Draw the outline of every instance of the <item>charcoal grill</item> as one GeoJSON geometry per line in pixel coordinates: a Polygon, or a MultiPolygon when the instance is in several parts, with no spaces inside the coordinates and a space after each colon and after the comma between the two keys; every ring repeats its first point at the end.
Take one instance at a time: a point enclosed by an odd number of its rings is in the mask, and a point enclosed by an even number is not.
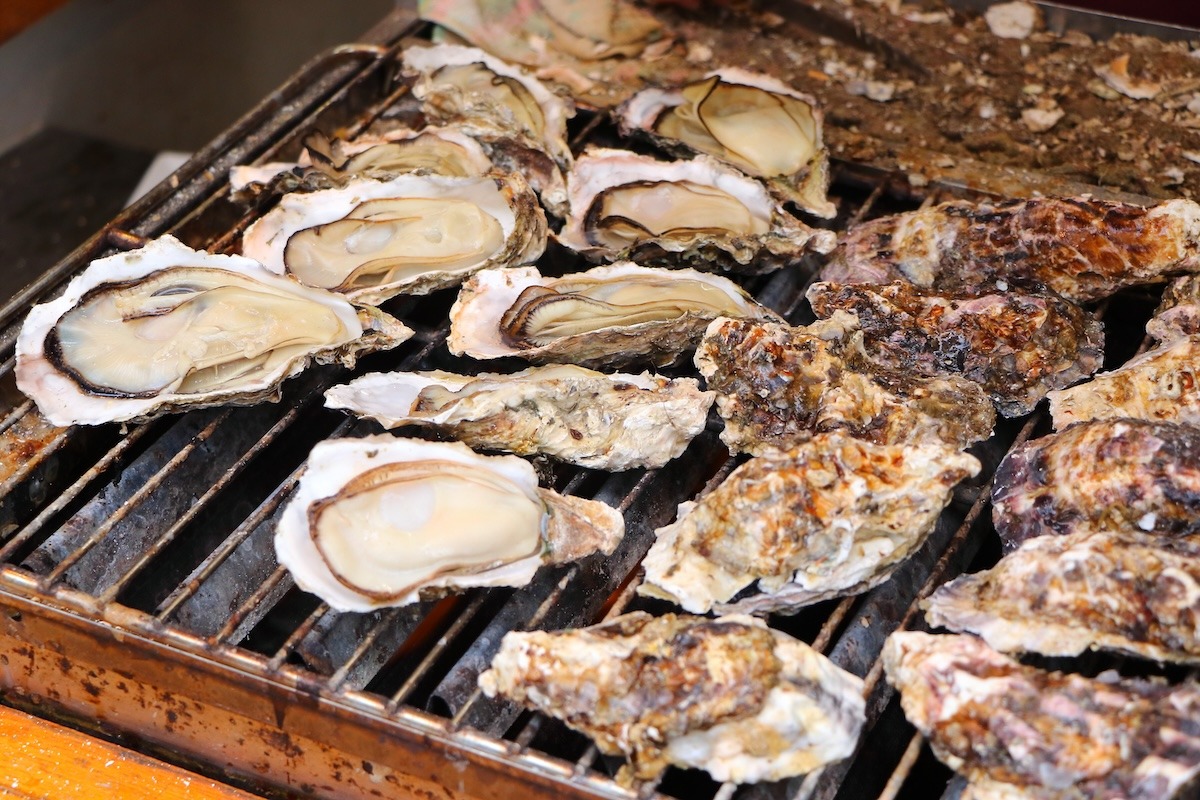
{"type": "MultiPolygon", "coordinates": [[[[135,426],[59,429],[48,425],[13,385],[13,343],[27,307],[52,295],[91,260],[169,232],[193,246],[225,251],[261,212],[231,201],[226,178],[231,165],[293,156],[312,129],[354,134],[390,108],[405,91],[391,80],[396,55],[408,39],[425,33],[410,12],[399,10],[374,29],[372,44],[339,47],[318,57],[163,183],[0,310],[0,626],[0,687],[5,702],[79,726],[258,791],[340,797],[502,798],[713,798],[729,800],[937,797],[958,787],[902,717],[883,676],[879,655],[885,637],[897,627],[921,627],[917,601],[970,565],[990,565],[997,556],[988,513],[990,474],[1005,451],[1046,426],[1041,417],[1000,425],[996,438],[975,450],[986,466],[981,478],[960,488],[925,547],[888,582],[862,596],[824,603],[771,624],[814,645],[842,667],[866,679],[869,723],[857,757],[797,780],[744,787],[716,784],[701,773],[670,770],[661,782],[628,791],[611,780],[617,764],[556,721],[480,695],[475,683],[506,631],[589,624],[632,609],[667,610],[635,596],[640,562],[657,527],[672,521],[678,503],[711,489],[735,467],[712,425],[681,458],[658,470],[615,474],[540,464],[544,479],[561,492],[603,500],[624,512],[629,533],[616,553],[542,571],[528,588],[475,590],[444,600],[366,614],[338,613],[294,586],[271,548],[275,523],[310,447],[321,439],[375,431],[321,407],[322,391],[347,375],[337,368],[315,369],[287,383],[282,404],[191,412],[135,426]]],[[[917,193],[902,175],[838,163],[832,191],[842,210],[832,227],[973,192],[961,185],[934,183],[917,193]]],[[[472,369],[443,348],[452,291],[388,306],[418,333],[399,350],[366,358],[360,369],[472,369]]],[[[812,321],[802,296],[817,267],[815,262],[746,283],[759,299],[797,324],[812,321]]],[[[1133,292],[1109,325],[1143,321],[1155,304],[1152,292],[1133,292]]],[[[611,136],[600,117],[577,119],[573,146],[611,136]]],[[[1142,336],[1124,349],[1110,335],[1110,364],[1125,360],[1142,336]]]]}

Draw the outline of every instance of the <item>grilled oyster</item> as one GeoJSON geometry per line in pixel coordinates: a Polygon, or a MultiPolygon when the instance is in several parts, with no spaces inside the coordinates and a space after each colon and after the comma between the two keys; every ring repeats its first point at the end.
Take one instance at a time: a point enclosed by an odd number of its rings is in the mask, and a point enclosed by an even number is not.
{"type": "Polygon", "coordinates": [[[1153,318],[1145,325],[1148,334],[1161,342],[1167,342],[1193,334],[1200,334],[1200,275],[1187,275],[1174,279],[1164,291],[1161,302],[1153,318]]]}
{"type": "Polygon", "coordinates": [[[539,69],[539,75],[565,86],[580,102],[604,109],[618,103],[641,83],[640,70],[631,69],[660,56],[671,44],[662,24],[647,10],[624,0],[591,0],[585,3],[556,0],[534,0],[518,3],[497,3],[484,0],[418,0],[419,17],[441,25],[463,39],[506,60],[539,69]]]}
{"type": "Polygon", "coordinates": [[[1175,687],[1159,682],[1120,678],[1109,672],[1093,679],[1027,667],[988,648],[979,638],[963,635],[936,636],[916,632],[897,632],[885,644],[883,659],[889,681],[900,690],[902,706],[909,721],[929,739],[935,753],[942,762],[988,790],[972,797],[1032,798],[1036,800],[1083,800],[1091,798],[1173,798],[1200,773],[1200,689],[1191,681],[1175,687]]]}
{"type": "Polygon", "coordinates": [[[500,168],[525,175],[551,211],[561,217],[567,200],[563,173],[571,167],[573,159],[567,139],[567,120],[575,114],[573,104],[549,90],[524,69],[506,63],[476,48],[444,44],[427,47],[408,47],[402,53],[404,67],[416,76],[412,92],[422,103],[422,112],[433,122],[459,128],[484,144],[492,161],[500,168]]]}
{"type": "Polygon", "coordinates": [[[951,443],[961,448],[990,436],[995,418],[993,406],[979,385],[957,376],[927,378],[879,367],[866,358],[855,318],[840,311],[831,318],[803,328],[779,323],[726,319],[715,319],[707,328],[695,354],[695,364],[717,395],[717,408],[726,425],[720,437],[733,452],[762,453],[799,444],[816,432],[838,431],[876,443],[951,443]]]}
{"type": "Polygon", "coordinates": [[[513,632],[506,634],[490,668],[478,680],[486,696],[502,695],[555,717],[592,737],[601,753],[630,757],[633,767],[622,770],[620,781],[654,779],[670,765],[703,768],[719,781],[745,783],[793,777],[853,754],[865,717],[862,680],[842,670],[802,642],[768,628],[762,621],[742,615],[714,619],[668,614],[658,618],[637,611],[589,628],[559,632],[513,632]]]}
{"type": "Polygon", "coordinates": [[[675,89],[648,88],[631,97],[617,112],[622,134],[641,132],[672,153],[687,155],[699,152],[715,157],[750,175],[764,179],[776,195],[796,203],[804,210],[825,218],[836,217],[836,208],[828,199],[828,152],[823,141],[823,114],[812,97],[796,91],[775,78],[734,68],[726,68],[709,73],[706,77],[675,89]]]}
{"type": "Polygon", "coordinates": [[[1200,540],[1131,531],[1086,531],[1064,536],[1044,536],[1029,540],[986,572],[960,577],[937,590],[924,604],[929,624],[980,635],[994,648],[1007,652],[1032,652],[1050,656],[1076,656],[1090,648],[1115,650],[1160,661],[1200,664],[1200,634],[1195,623],[1200,616],[1200,540]]]}
{"type": "Polygon", "coordinates": [[[451,329],[447,344],[452,352],[482,359],[517,356],[536,363],[563,362],[587,366],[617,366],[646,360],[660,366],[671,363],[693,347],[708,321],[718,316],[743,316],[754,319],[780,319],[729,280],[692,270],[660,270],[623,262],[557,278],[543,278],[534,267],[484,271],[466,281],[450,313],[451,329]]]}
{"type": "Polygon", "coordinates": [[[1113,371],[1096,375],[1092,381],[1049,393],[1050,407],[1055,429],[1061,429],[1075,422],[1100,419],[1129,418],[1186,423],[1200,426],[1200,374],[1200,335],[1194,334],[1173,341],[1146,352],[1113,371]]]}
{"type": "Polygon", "coordinates": [[[1068,300],[1081,302],[1105,297],[1124,287],[1162,282],[1171,275],[1200,271],[1200,205],[1185,199],[1165,201],[1149,207],[1085,198],[1043,198],[989,203],[953,202],[874,220],[850,229],[823,270],[823,281],[879,284],[903,279],[924,288],[977,293],[983,288],[1016,286],[1047,287],[1068,300]]]}
{"type": "Polygon", "coordinates": [[[1050,294],[996,293],[970,298],[952,296],[918,288],[903,281],[883,285],[815,283],[806,294],[817,316],[828,317],[840,309],[854,315],[863,334],[863,346],[870,359],[892,370],[928,376],[957,374],[980,384],[991,396],[1001,414],[1010,418],[1029,413],[1049,391],[1067,386],[1094,373],[1103,363],[1103,325],[1086,310],[1050,294]]]}
{"type": "Polygon", "coordinates": [[[630,259],[640,263],[671,267],[683,265],[701,269],[717,268],[746,273],[764,273],[795,262],[808,249],[826,253],[836,244],[833,232],[813,230],[785,212],[758,183],[704,155],[688,161],[665,162],[621,150],[592,148],[578,159],[568,178],[570,213],[558,241],[594,260],[630,259]]]}
{"type": "Polygon", "coordinates": [[[458,284],[469,275],[487,267],[529,263],[541,256],[546,240],[546,218],[521,176],[495,174],[479,178],[457,178],[427,175],[403,175],[384,181],[357,178],[341,188],[285,195],[279,205],[249,227],[243,237],[242,252],[280,274],[289,274],[308,285],[336,291],[360,303],[377,304],[397,294],[421,294],[458,284]]]}
{"type": "MultiPolygon", "coordinates": [[[[313,171],[329,177],[332,182],[340,185],[356,177],[386,177],[415,172],[453,177],[481,177],[495,168],[479,142],[459,130],[431,126],[418,131],[401,128],[392,129],[380,135],[361,136],[350,140],[330,139],[316,134],[306,139],[306,146],[297,162],[271,162],[261,165],[232,167],[230,173],[231,190],[239,193],[253,183],[267,184],[278,175],[299,168],[306,173],[313,171]]],[[[304,179],[296,177],[296,184],[304,179]]]]}
{"type": "Polygon", "coordinates": [[[538,487],[535,472],[528,463],[514,456],[480,456],[460,443],[440,443],[381,436],[320,442],[313,448],[297,487],[281,516],[275,538],[276,555],[302,589],[316,594],[336,610],[361,611],[406,604],[452,592],[455,587],[524,585],[541,565],[568,562],[598,551],[611,553],[624,534],[621,514],[599,502],[561,495],[538,487]]]}
{"type": "Polygon", "coordinates": [[[993,522],[1008,550],[1035,536],[1091,530],[1142,530],[1177,535],[1200,533],[1200,429],[1188,425],[1125,419],[1080,422],[1057,433],[1027,443],[1009,452],[995,472],[993,496],[993,522]]]}
{"type": "Polygon", "coordinates": [[[714,394],[700,391],[696,380],[687,378],[670,380],[645,374],[604,374],[569,365],[530,368],[514,374],[458,375],[446,372],[370,374],[326,391],[326,405],[369,417],[390,428],[411,424],[434,427],[475,448],[502,450],[524,455],[543,453],[580,466],[615,471],[644,467],[657,468],[679,455],[704,427],[714,394]]]}
{"type": "Polygon", "coordinates": [[[17,386],[36,402],[43,415],[54,425],[90,424],[141,419],[182,409],[278,400],[282,383],[311,362],[353,364],[358,354],[395,347],[413,334],[396,320],[374,309],[355,309],[341,297],[268,272],[250,259],[191,250],[173,237],[165,236],[140,249],[95,260],[55,300],[32,308],[17,339],[17,386]]]}
{"type": "Polygon", "coordinates": [[[677,522],[656,531],[656,541],[643,561],[645,580],[638,593],[671,601],[691,612],[729,611],[790,613],[821,600],[863,592],[887,579],[926,539],[957,483],[978,473],[981,466],[976,458],[944,445],[874,445],[839,434],[820,434],[790,450],[767,453],[740,466],[717,488],[697,502],[680,505],[677,522]],[[736,595],[757,582],[758,593],[730,602],[736,595]]]}

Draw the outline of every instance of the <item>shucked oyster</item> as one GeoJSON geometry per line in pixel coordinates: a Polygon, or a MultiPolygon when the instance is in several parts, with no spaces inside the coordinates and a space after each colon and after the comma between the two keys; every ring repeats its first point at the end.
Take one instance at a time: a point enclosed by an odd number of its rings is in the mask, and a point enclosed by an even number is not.
{"type": "Polygon", "coordinates": [[[447,44],[405,48],[402,57],[406,69],[417,74],[412,93],[422,101],[422,112],[433,122],[457,127],[483,143],[490,157],[499,168],[524,174],[551,211],[561,216],[566,197],[563,172],[571,167],[573,159],[567,139],[567,120],[574,115],[574,104],[552,92],[522,68],[508,64],[478,49],[447,44]]]}
{"type": "Polygon", "coordinates": [[[257,166],[234,166],[229,174],[231,187],[236,193],[252,183],[268,183],[281,173],[300,168],[321,173],[340,185],[356,177],[390,177],[400,174],[418,172],[455,177],[480,177],[493,170],[493,164],[477,141],[459,130],[430,126],[419,131],[397,128],[378,136],[361,136],[350,140],[330,139],[316,134],[307,138],[305,149],[296,163],[272,162],[257,166]]]}
{"type": "Polygon", "coordinates": [[[243,237],[242,252],[280,274],[289,274],[306,284],[339,292],[358,302],[376,304],[398,294],[422,294],[459,283],[470,274],[486,267],[522,264],[536,260],[545,248],[546,218],[521,176],[495,174],[479,178],[457,178],[429,175],[403,175],[384,181],[358,178],[337,189],[285,195],[279,205],[249,227],[243,237]]]}
{"type": "Polygon", "coordinates": [[[89,424],[140,419],[180,409],[278,399],[282,382],[311,362],[352,364],[359,353],[396,347],[413,333],[394,319],[374,309],[357,310],[341,297],[271,273],[250,259],[195,251],[167,235],[139,249],[93,261],[55,301],[33,307],[18,337],[16,377],[19,388],[36,402],[43,415],[54,425],[89,424]]]}
{"type": "Polygon", "coordinates": [[[541,565],[571,561],[597,551],[612,552],[624,534],[621,514],[600,502],[565,496],[539,488],[533,467],[515,456],[479,456],[460,443],[439,443],[384,436],[326,441],[314,446],[297,488],[281,517],[274,540],[279,562],[289,569],[298,586],[317,595],[338,610],[362,611],[406,604],[452,591],[454,587],[517,586],[527,583],[541,565]]]}
{"type": "Polygon", "coordinates": [[[829,182],[828,152],[823,143],[823,115],[813,98],[798,92],[775,78],[728,67],[711,73],[706,77],[675,90],[645,89],[628,100],[618,112],[621,132],[643,132],[669,151],[682,154],[705,153],[733,165],[747,174],[765,179],[776,194],[821,217],[834,218],[837,208],[825,197],[829,182]]]}
{"type": "Polygon", "coordinates": [[[481,359],[517,356],[536,363],[563,362],[587,366],[619,366],[643,360],[665,366],[693,347],[709,320],[721,315],[771,320],[780,319],[727,279],[691,270],[660,270],[623,262],[557,278],[545,278],[533,267],[483,271],[465,283],[450,313],[451,329],[447,342],[451,352],[481,359]]]}
{"type": "Polygon", "coordinates": [[[820,434],[793,449],[768,453],[744,463],[713,491],[695,503],[681,503],[677,521],[656,531],[656,541],[643,561],[645,580],[638,593],[669,600],[694,613],[740,611],[752,613],[791,612],[821,600],[859,593],[881,583],[924,543],[957,483],[980,472],[980,461],[947,445],[874,445],[839,434],[820,434]],[[756,584],[758,592],[734,601],[735,596],[756,584]]]}
{"type": "Polygon", "coordinates": [[[411,424],[435,427],[476,448],[503,450],[522,455],[544,453],[580,466],[616,471],[640,467],[659,467],[680,454],[704,427],[714,394],[700,391],[696,379],[682,378],[670,380],[645,374],[604,374],[574,366],[560,365],[532,368],[513,374],[458,375],[446,372],[370,374],[326,391],[326,405],[375,419],[387,428],[411,424]]]}
{"type": "Polygon", "coordinates": [[[569,176],[570,216],[558,238],[564,244],[595,260],[627,259],[659,266],[689,266],[702,269],[720,268],[743,273],[763,273],[795,262],[809,249],[826,253],[834,247],[835,235],[829,231],[815,231],[782,210],[759,183],[704,155],[688,161],[666,162],[620,150],[591,148],[578,160],[569,176]]]}
{"type": "Polygon", "coordinates": [[[602,754],[630,756],[633,769],[623,769],[619,779],[654,779],[670,765],[703,768],[719,781],[747,783],[800,775],[853,754],[865,716],[862,681],[841,669],[807,645],[744,615],[713,619],[669,614],[656,618],[639,611],[590,628],[552,633],[539,631],[506,633],[490,670],[480,675],[479,684],[487,696],[502,695],[551,715],[592,737],[602,754]]]}

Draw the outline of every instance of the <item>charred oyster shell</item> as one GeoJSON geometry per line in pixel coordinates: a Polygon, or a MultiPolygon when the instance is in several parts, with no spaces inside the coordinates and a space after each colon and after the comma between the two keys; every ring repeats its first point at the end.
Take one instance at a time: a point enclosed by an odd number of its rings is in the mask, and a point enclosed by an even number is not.
{"type": "Polygon", "coordinates": [[[799,640],[768,628],[761,620],[736,614],[715,619],[671,614],[656,617],[637,611],[592,627],[554,633],[540,631],[507,633],[490,668],[478,681],[487,696],[502,695],[548,714],[591,736],[602,753],[629,756],[633,764],[618,776],[622,781],[654,779],[670,765],[706,769],[716,780],[747,783],[799,775],[853,754],[865,717],[862,682],[799,640]]]}
{"type": "Polygon", "coordinates": [[[643,562],[645,578],[638,594],[669,600],[692,612],[790,613],[822,600],[860,593],[883,582],[924,543],[957,483],[980,472],[980,461],[945,445],[875,445],[838,434],[820,434],[793,449],[769,453],[746,462],[699,502],[681,504],[677,521],[656,531],[656,540],[643,562]],[[758,592],[733,599],[752,585],[758,592]]]}
{"type": "Polygon", "coordinates": [[[229,404],[249,404],[278,399],[282,382],[312,362],[353,364],[359,353],[396,347],[413,333],[394,319],[374,309],[355,309],[344,298],[269,272],[250,259],[193,250],[166,235],[140,249],[95,260],[56,300],[32,308],[17,339],[17,386],[36,402],[43,415],[54,425],[89,424],[143,419],[177,410],[229,404]]]}
{"type": "Polygon", "coordinates": [[[746,273],[768,272],[795,262],[808,250],[827,253],[836,245],[833,232],[813,230],[785,212],[757,182],[705,155],[688,161],[666,162],[620,150],[591,148],[578,160],[569,176],[570,215],[558,240],[592,260],[628,259],[653,266],[688,266],[701,269],[723,269],[746,273]]]}
{"type": "Polygon", "coordinates": [[[696,379],[684,378],[670,380],[646,374],[604,374],[574,366],[560,365],[532,368],[513,374],[460,375],[444,372],[370,374],[326,391],[326,405],[369,417],[388,428],[411,424],[436,428],[473,447],[507,451],[522,455],[545,454],[580,466],[615,471],[642,467],[655,468],[678,456],[704,427],[714,394],[700,391],[696,379]]]}
{"type": "Polygon", "coordinates": [[[447,343],[451,352],[483,359],[517,356],[536,363],[559,362],[594,367],[623,365],[645,360],[661,366],[672,363],[692,347],[711,318],[732,314],[755,319],[778,320],[777,314],[760,305],[728,279],[692,270],[660,270],[623,262],[557,278],[544,278],[534,267],[482,271],[465,283],[450,313],[451,328],[447,343]]]}
{"type": "Polygon", "coordinates": [[[421,294],[457,284],[475,271],[494,266],[508,266],[532,262],[542,254],[546,237],[546,218],[521,176],[494,174],[479,178],[457,178],[429,175],[403,175],[382,182],[366,178],[353,180],[341,188],[285,195],[280,204],[252,225],[243,236],[242,252],[280,274],[289,274],[306,284],[336,291],[357,302],[376,304],[398,294],[421,294]]]}
{"type": "Polygon", "coordinates": [[[764,179],[775,194],[820,217],[833,218],[837,209],[828,199],[828,153],[823,140],[823,115],[814,98],[796,91],[775,78],[728,67],[674,90],[648,88],[631,97],[617,112],[622,134],[643,133],[668,151],[678,154],[704,153],[731,164],[749,175],[764,179]]]}
{"type": "Polygon", "coordinates": [[[316,594],[337,610],[362,611],[405,604],[451,592],[457,587],[524,585],[541,565],[575,560],[596,551],[612,552],[625,531],[621,515],[604,504],[540,489],[532,466],[515,456],[480,456],[460,443],[441,443],[382,436],[326,441],[314,446],[296,490],[282,514],[274,541],[279,562],[288,568],[299,587],[316,594]]]}

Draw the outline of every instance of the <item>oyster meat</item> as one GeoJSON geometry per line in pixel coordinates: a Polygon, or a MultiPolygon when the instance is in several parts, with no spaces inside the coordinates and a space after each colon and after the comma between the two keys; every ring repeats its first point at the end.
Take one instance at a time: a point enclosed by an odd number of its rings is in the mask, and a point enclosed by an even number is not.
{"type": "Polygon", "coordinates": [[[967,299],[918,288],[904,281],[881,285],[815,283],[806,294],[817,317],[829,317],[838,309],[853,314],[863,335],[863,347],[871,360],[895,371],[928,376],[957,374],[982,385],[1005,417],[1027,415],[1047,393],[1084,379],[1101,367],[1103,360],[1103,324],[1084,309],[1051,294],[993,293],[967,299]]]}
{"type": "Polygon", "coordinates": [[[669,614],[657,617],[637,611],[591,627],[554,633],[538,631],[506,633],[489,670],[480,675],[479,684],[487,696],[504,696],[552,716],[592,737],[601,753],[627,756],[633,764],[618,775],[621,782],[655,779],[670,765],[704,769],[718,781],[745,783],[794,777],[853,754],[865,719],[862,680],[842,670],[801,641],[774,630],[752,617],[733,615],[715,619],[669,614]]]}
{"type": "Polygon", "coordinates": [[[973,294],[994,286],[1002,291],[1009,287],[1047,288],[1069,300],[1081,302],[1103,298],[1125,287],[1162,282],[1171,275],[1200,271],[1200,204],[1184,199],[1168,200],[1149,207],[1087,198],[1042,198],[978,203],[956,201],[874,220],[854,227],[846,233],[821,274],[824,281],[852,283],[885,283],[902,279],[923,287],[973,294]]]}
{"type": "Polygon", "coordinates": [[[1161,342],[1166,342],[1194,334],[1200,334],[1200,275],[1185,275],[1173,280],[1164,291],[1161,302],[1153,318],[1145,325],[1148,334],[1161,342]]]}
{"type": "Polygon", "coordinates": [[[963,576],[941,587],[923,604],[929,624],[982,636],[993,648],[1006,652],[1030,652],[1050,656],[1076,656],[1090,649],[1110,649],[1163,662],[1200,664],[1200,635],[1196,623],[1200,616],[1200,540],[1134,531],[1085,531],[1065,536],[1044,536],[1029,540],[986,572],[963,576]]]}
{"type": "Polygon", "coordinates": [[[1182,798],[1181,790],[1200,774],[1200,689],[1193,681],[1174,686],[1161,682],[1118,677],[1112,671],[1093,678],[1040,670],[999,654],[975,637],[964,635],[936,636],[918,632],[897,632],[885,644],[883,659],[889,681],[901,691],[901,703],[908,720],[928,738],[937,758],[972,782],[972,798],[1028,798],[1032,800],[1084,800],[1090,798],[1182,798]]]}
{"type": "MultiPolygon", "coordinates": [[[[305,175],[313,171],[328,177],[333,184],[341,185],[356,177],[390,177],[400,174],[416,172],[454,177],[481,177],[495,168],[478,141],[455,129],[429,126],[419,131],[397,128],[378,135],[361,136],[350,140],[330,139],[317,133],[307,138],[305,148],[297,162],[274,162],[253,166],[235,166],[229,171],[232,191],[240,192],[253,183],[267,184],[281,174],[300,168],[305,175]]],[[[295,182],[298,186],[304,178],[296,175],[295,182]]]]}
{"type": "Polygon", "coordinates": [[[383,435],[358,439],[339,439],[318,443],[311,452],[295,492],[282,513],[274,540],[279,563],[287,567],[300,588],[318,595],[333,608],[344,611],[368,611],[379,607],[400,606],[453,592],[460,587],[525,585],[542,564],[566,563],[598,551],[611,553],[625,533],[621,514],[600,502],[562,495],[538,487],[534,468],[516,456],[480,456],[461,443],[438,443],[383,435]]]}
{"type": "Polygon", "coordinates": [[[475,448],[502,450],[522,455],[545,454],[584,467],[616,471],[642,467],[657,468],[681,454],[693,438],[703,430],[714,394],[700,391],[696,379],[682,378],[671,380],[646,374],[603,374],[568,364],[531,368],[517,373],[469,376],[443,372],[370,374],[326,391],[326,405],[372,418],[388,428],[411,424],[437,428],[475,448]]]}
{"type": "Polygon", "coordinates": [[[476,271],[492,266],[509,266],[534,262],[544,250],[547,230],[545,215],[521,176],[494,174],[478,178],[459,178],[429,175],[403,175],[383,181],[360,177],[340,188],[285,195],[277,206],[248,228],[243,237],[242,252],[280,274],[289,274],[305,284],[336,291],[358,302],[375,305],[397,294],[422,294],[457,284],[476,271]]]}
{"type": "Polygon", "coordinates": [[[776,78],[735,68],[724,68],[676,89],[647,88],[631,97],[617,112],[622,134],[644,133],[659,145],[676,154],[703,153],[717,158],[748,174],[765,180],[777,196],[794,202],[804,210],[825,218],[836,217],[836,207],[828,199],[828,153],[823,140],[823,115],[814,98],[794,90],[776,78]]]}
{"type": "Polygon", "coordinates": [[[582,3],[571,0],[533,0],[517,3],[499,3],[482,0],[418,0],[419,17],[438,24],[468,42],[506,60],[538,69],[538,75],[566,87],[579,102],[603,109],[617,104],[642,83],[638,69],[647,60],[656,60],[673,43],[660,22],[648,10],[625,0],[591,0],[582,3]]]}
{"type": "Polygon", "coordinates": [[[1030,441],[1010,451],[996,469],[993,493],[993,522],[1008,550],[1035,536],[1097,530],[1139,530],[1184,536],[1200,532],[1200,429],[1189,425],[1128,419],[1113,419],[1078,423],[1052,435],[1030,441]]]}
{"type": "Polygon", "coordinates": [[[759,183],[704,155],[688,161],[665,162],[621,150],[591,148],[577,160],[568,178],[570,214],[558,240],[593,260],[629,259],[643,264],[729,270],[746,273],[763,273],[794,263],[808,250],[827,253],[837,241],[833,232],[814,230],[785,212],[759,183]]]}
{"type": "Polygon", "coordinates": [[[281,384],[311,362],[353,364],[359,353],[392,348],[409,338],[413,332],[389,316],[374,309],[356,309],[341,297],[271,273],[250,259],[193,250],[169,235],[139,249],[95,260],[55,300],[32,308],[17,339],[16,383],[52,424],[61,426],[144,419],[177,410],[229,404],[250,404],[279,398],[281,384]]]}
{"type": "Polygon", "coordinates": [[[1200,425],[1200,333],[1176,339],[1146,352],[1112,372],[1098,374],[1089,382],[1049,393],[1051,413],[1055,429],[1060,429],[1079,421],[1119,418],[1132,418],[1200,425]]]}
{"type": "Polygon", "coordinates": [[[412,92],[422,102],[421,108],[426,118],[437,124],[456,127],[481,142],[498,168],[524,174],[552,213],[561,216],[567,198],[563,173],[571,167],[573,158],[567,138],[567,120],[575,114],[573,103],[552,92],[523,68],[509,64],[479,49],[448,44],[408,48],[401,53],[404,67],[416,76],[412,92]]]}
{"type": "Polygon", "coordinates": [[[659,366],[670,364],[693,347],[710,320],[720,316],[778,320],[777,314],[758,304],[732,281],[692,270],[661,270],[623,262],[557,278],[545,278],[533,267],[483,271],[465,282],[450,313],[451,328],[447,343],[451,352],[483,359],[517,356],[536,363],[562,362],[594,367],[612,367],[647,361],[659,366]]]}
{"type": "Polygon", "coordinates": [[[790,450],[770,452],[744,463],[708,495],[695,502],[680,505],[677,522],[656,531],[656,540],[643,562],[645,577],[638,594],[669,600],[694,613],[741,611],[752,613],[790,613],[820,600],[860,593],[886,580],[926,539],[957,483],[980,472],[980,461],[947,445],[875,445],[839,434],[820,434],[790,450]],[[734,600],[735,596],[757,583],[756,593],[734,600]]]}
{"type": "Polygon", "coordinates": [[[961,448],[990,437],[995,419],[993,405],[978,384],[955,375],[929,378],[875,365],[864,355],[862,335],[853,316],[839,311],[831,318],[802,328],[781,323],[717,318],[709,325],[695,353],[695,363],[711,389],[717,392],[716,406],[726,425],[720,437],[732,451],[756,454],[797,445],[816,432],[838,431],[876,443],[950,443],[961,448]]]}

